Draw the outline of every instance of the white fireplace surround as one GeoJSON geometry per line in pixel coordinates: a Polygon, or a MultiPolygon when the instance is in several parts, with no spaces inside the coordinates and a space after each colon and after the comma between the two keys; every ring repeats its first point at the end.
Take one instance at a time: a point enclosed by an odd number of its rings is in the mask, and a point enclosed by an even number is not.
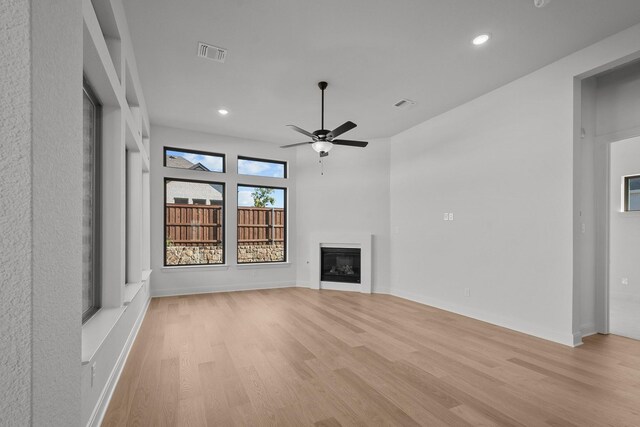
{"type": "Polygon", "coordinates": [[[311,289],[321,289],[348,290],[371,294],[372,290],[372,234],[364,233],[358,233],[320,232],[322,233],[312,233],[310,242],[311,246],[310,251],[311,256],[310,275],[310,281],[309,285],[311,289]],[[360,284],[352,284],[333,282],[320,281],[321,257],[321,247],[334,247],[357,248],[361,248],[361,280],[360,284]]]}

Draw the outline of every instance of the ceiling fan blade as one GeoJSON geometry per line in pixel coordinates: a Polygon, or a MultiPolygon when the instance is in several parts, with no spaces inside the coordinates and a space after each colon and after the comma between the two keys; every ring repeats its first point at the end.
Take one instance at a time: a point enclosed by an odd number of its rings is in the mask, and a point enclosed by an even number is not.
{"type": "Polygon", "coordinates": [[[365,148],[368,144],[369,143],[364,141],[344,140],[338,140],[340,139],[331,141],[333,144],[347,146],[360,147],[365,148]]]}
{"type": "Polygon", "coordinates": [[[331,141],[334,138],[356,127],[357,125],[350,121],[348,121],[331,131],[327,134],[327,139],[331,141]]]}
{"type": "Polygon", "coordinates": [[[286,145],[280,146],[280,148],[287,148],[299,146],[309,144],[311,144],[315,141],[311,141],[307,142],[297,143],[286,145]]]}
{"type": "Polygon", "coordinates": [[[294,130],[311,138],[315,141],[316,139],[317,141],[317,136],[305,130],[294,125],[286,125],[292,128],[294,130]]]}

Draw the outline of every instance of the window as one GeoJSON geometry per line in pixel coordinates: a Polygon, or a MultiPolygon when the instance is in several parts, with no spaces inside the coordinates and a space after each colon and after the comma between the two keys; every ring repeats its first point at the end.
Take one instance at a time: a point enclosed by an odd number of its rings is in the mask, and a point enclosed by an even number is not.
{"type": "Polygon", "coordinates": [[[635,176],[631,176],[625,177],[625,211],[640,211],[640,174],[635,176]]]}
{"type": "Polygon", "coordinates": [[[282,178],[286,178],[286,162],[281,161],[267,160],[238,156],[238,174],[256,176],[282,178]]]}
{"type": "Polygon", "coordinates": [[[238,185],[238,207],[237,258],[239,264],[250,263],[286,262],[286,188],[238,185]]]}
{"type": "Polygon", "coordinates": [[[225,172],[225,156],[221,154],[166,147],[164,149],[164,166],[168,167],[201,171],[220,172],[225,172]]]}
{"type": "Polygon", "coordinates": [[[224,183],[165,178],[165,266],[192,265],[223,264],[225,259],[224,248],[224,183]],[[204,203],[200,204],[195,202],[207,200],[215,201],[218,203],[208,205],[204,203]]]}
{"type": "Polygon", "coordinates": [[[83,87],[83,211],[82,248],[83,258],[82,281],[82,320],[84,324],[100,307],[100,253],[99,249],[100,239],[100,150],[100,122],[101,114],[100,105],[89,85],[85,80],[83,87]]]}

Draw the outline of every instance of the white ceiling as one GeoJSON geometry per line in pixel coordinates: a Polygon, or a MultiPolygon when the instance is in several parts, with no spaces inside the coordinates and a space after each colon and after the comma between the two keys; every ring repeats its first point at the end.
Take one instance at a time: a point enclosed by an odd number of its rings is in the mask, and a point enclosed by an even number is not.
{"type": "Polygon", "coordinates": [[[292,123],[311,131],[320,128],[320,92],[316,85],[321,79],[330,82],[326,94],[326,128],[331,129],[349,119],[359,126],[343,136],[352,140],[390,136],[472,99],[640,21],[640,0],[553,0],[544,9],[535,8],[530,0],[124,0],[144,94],[153,123],[286,144],[306,140],[284,126],[292,123]],[[229,49],[226,63],[222,64],[196,57],[198,40],[229,49]],[[486,46],[476,47],[469,42],[476,34],[490,31],[492,38],[486,46]],[[391,105],[402,98],[409,98],[419,103],[411,109],[397,109],[391,105]],[[219,116],[216,111],[224,105],[231,113],[225,117],[219,116]]]}

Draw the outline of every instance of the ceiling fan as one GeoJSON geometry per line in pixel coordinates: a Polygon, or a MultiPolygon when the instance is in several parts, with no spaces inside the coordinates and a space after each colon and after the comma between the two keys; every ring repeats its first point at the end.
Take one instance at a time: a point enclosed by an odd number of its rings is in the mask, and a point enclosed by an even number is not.
{"type": "Polygon", "coordinates": [[[357,126],[354,122],[348,121],[341,125],[331,131],[324,129],[324,92],[328,85],[327,82],[322,81],[317,84],[322,92],[321,127],[322,128],[311,133],[294,125],[287,125],[294,130],[311,138],[311,141],[292,144],[281,146],[281,148],[288,148],[308,144],[312,144],[312,148],[319,153],[320,157],[327,157],[334,144],[338,145],[360,147],[365,148],[369,142],[351,140],[335,139],[335,138],[357,126]]]}

